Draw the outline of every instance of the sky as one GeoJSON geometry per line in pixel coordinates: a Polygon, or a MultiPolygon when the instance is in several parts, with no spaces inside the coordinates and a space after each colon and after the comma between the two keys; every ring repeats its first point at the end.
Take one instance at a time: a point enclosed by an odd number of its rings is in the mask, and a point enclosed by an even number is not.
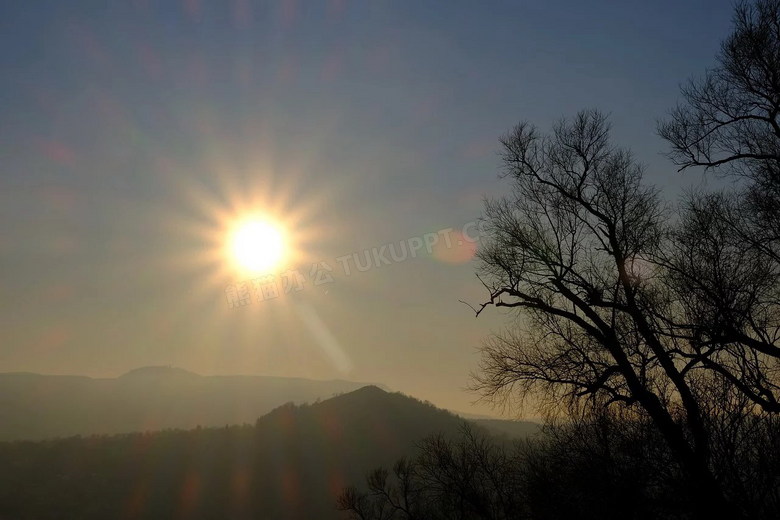
{"type": "Polygon", "coordinates": [[[476,277],[472,241],[485,197],[498,196],[509,187],[499,176],[498,138],[523,119],[545,127],[586,107],[610,113],[615,143],[631,148],[646,168],[646,179],[674,203],[683,188],[703,181],[695,172],[679,174],[664,156],[666,145],[655,133],[656,124],[679,100],[679,85],[713,65],[720,43],[730,30],[731,1],[654,2],[281,1],[3,2],[0,12],[0,370],[115,377],[142,365],[172,365],[203,374],[252,374],[375,382],[445,407],[465,412],[493,413],[466,389],[479,362],[479,342],[511,321],[509,314],[490,309],[477,318],[459,299],[479,304],[487,295],[476,277]],[[255,213],[266,215],[284,228],[289,254],[267,278],[244,272],[226,254],[225,245],[235,224],[255,213]]]}

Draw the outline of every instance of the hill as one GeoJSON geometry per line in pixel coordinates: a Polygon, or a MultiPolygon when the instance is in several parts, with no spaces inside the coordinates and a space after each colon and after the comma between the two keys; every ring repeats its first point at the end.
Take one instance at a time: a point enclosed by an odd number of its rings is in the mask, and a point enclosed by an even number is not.
{"type": "Polygon", "coordinates": [[[158,430],[169,428],[189,428],[250,423],[285,402],[299,403],[323,399],[362,387],[365,383],[335,380],[327,381],[261,376],[203,376],[173,367],[143,367],[113,379],[96,379],[80,376],[59,376],[24,373],[0,373],[0,440],[41,439],[79,435],[121,433],[158,430]]]}
{"type": "Polygon", "coordinates": [[[282,519],[341,518],[335,510],[335,498],[344,486],[361,482],[366,473],[379,465],[391,465],[398,457],[410,454],[416,442],[431,434],[456,435],[464,420],[448,412],[406,396],[369,386],[310,405],[282,405],[256,421],[254,425],[63,439],[38,442],[0,443],[0,518],[28,519],[79,518],[83,520],[113,518],[138,519],[146,518],[231,519],[267,518],[282,519]]]}
{"type": "Polygon", "coordinates": [[[542,425],[539,423],[528,421],[493,419],[478,419],[470,421],[496,436],[502,436],[511,439],[517,439],[529,437],[540,433],[542,425]]]}

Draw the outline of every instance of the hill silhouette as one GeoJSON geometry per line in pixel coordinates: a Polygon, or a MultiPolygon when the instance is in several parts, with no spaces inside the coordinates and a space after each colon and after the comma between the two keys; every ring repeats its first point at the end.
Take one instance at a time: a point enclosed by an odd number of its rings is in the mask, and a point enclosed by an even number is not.
{"type": "Polygon", "coordinates": [[[328,381],[262,376],[202,376],[179,368],[160,366],[138,368],[114,379],[97,379],[81,376],[60,376],[25,373],[0,373],[0,440],[42,439],[80,435],[122,433],[159,430],[170,428],[188,428],[250,423],[280,404],[289,401],[299,403],[326,398],[362,387],[365,383],[336,380],[328,381]]]}
{"type": "Polygon", "coordinates": [[[530,421],[491,419],[473,419],[469,421],[475,424],[494,435],[508,438],[509,439],[515,439],[524,438],[535,435],[541,432],[541,424],[530,421]]]}
{"type": "Polygon", "coordinates": [[[369,386],[313,404],[279,406],[251,425],[104,436],[79,437],[45,441],[0,443],[0,518],[36,519],[61,518],[146,518],[241,519],[245,518],[314,519],[342,518],[335,508],[335,499],[344,486],[361,481],[367,472],[379,465],[390,465],[399,457],[410,454],[418,441],[433,433],[456,436],[464,421],[451,413],[398,393],[389,393],[375,386],[369,386]]]}
{"type": "Polygon", "coordinates": [[[202,376],[178,367],[168,366],[146,366],[133,369],[120,376],[119,379],[145,378],[168,377],[197,378],[202,376]]]}

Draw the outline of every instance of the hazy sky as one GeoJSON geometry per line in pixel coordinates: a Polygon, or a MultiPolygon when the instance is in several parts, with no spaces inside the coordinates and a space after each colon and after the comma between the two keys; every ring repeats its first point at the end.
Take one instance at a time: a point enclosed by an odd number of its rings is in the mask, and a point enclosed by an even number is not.
{"type": "Polygon", "coordinates": [[[581,2],[352,1],[300,2],[203,1],[67,2],[3,2],[0,16],[0,370],[114,377],[141,365],[172,364],[203,374],[260,374],[379,382],[442,406],[468,411],[475,396],[462,390],[479,361],[475,349],[490,330],[498,330],[508,317],[492,310],[478,319],[458,299],[477,301],[484,297],[466,247],[446,247],[443,232],[433,249],[393,262],[359,272],[351,255],[375,248],[419,244],[426,234],[452,228],[450,236],[480,215],[483,196],[498,194],[507,185],[497,176],[498,137],[522,118],[546,127],[557,118],[591,106],[611,113],[616,142],[631,147],[648,168],[648,178],[672,196],[699,177],[679,175],[661,154],[666,146],[655,134],[655,124],[677,101],[679,84],[714,63],[714,55],[730,27],[732,2],[581,2]],[[283,222],[298,253],[277,272],[278,296],[231,309],[229,287],[252,278],[234,269],[221,250],[230,222],[257,210],[283,222]],[[301,291],[283,287],[280,272],[296,268],[304,279],[301,291]]]}

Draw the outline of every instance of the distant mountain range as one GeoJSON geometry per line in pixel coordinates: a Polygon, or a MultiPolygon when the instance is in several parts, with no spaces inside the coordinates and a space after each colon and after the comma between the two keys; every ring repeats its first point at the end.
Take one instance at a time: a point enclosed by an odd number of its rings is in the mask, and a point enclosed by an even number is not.
{"type": "Polygon", "coordinates": [[[78,435],[122,433],[160,430],[168,428],[190,428],[250,423],[285,402],[303,403],[327,398],[363,387],[366,383],[337,380],[328,381],[262,376],[201,376],[182,369],[164,366],[139,368],[117,378],[99,379],[80,376],[59,376],[24,373],[0,373],[0,441],[22,439],[40,439],[78,435]]]}
{"type": "MultiPolygon", "coordinates": [[[[346,485],[361,484],[367,472],[380,465],[390,466],[398,457],[413,454],[416,443],[434,433],[455,437],[465,420],[449,412],[401,394],[387,392],[375,386],[368,386],[313,404],[280,406],[257,420],[252,425],[105,436],[94,436],[38,442],[0,443],[0,518],[31,519],[77,518],[86,520],[113,518],[136,519],[184,518],[191,519],[343,519],[335,509],[336,497],[346,485]]],[[[156,385],[161,384],[148,372],[130,376],[141,387],[138,377],[156,385]]],[[[187,380],[199,379],[185,373],[180,375],[187,380]]]]}

